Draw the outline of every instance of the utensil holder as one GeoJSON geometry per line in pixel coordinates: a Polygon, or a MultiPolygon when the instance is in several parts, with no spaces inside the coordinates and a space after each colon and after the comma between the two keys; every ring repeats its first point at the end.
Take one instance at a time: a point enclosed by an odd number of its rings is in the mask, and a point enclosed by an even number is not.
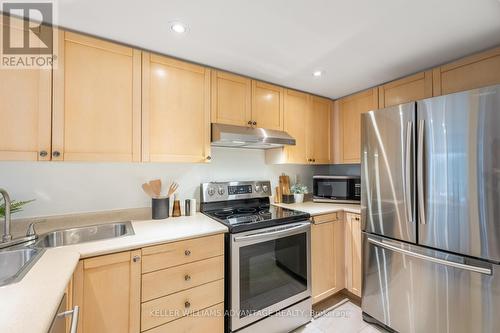
{"type": "Polygon", "coordinates": [[[164,198],[152,198],[152,219],[165,219],[169,217],[169,210],[170,206],[169,199],[168,197],[164,198]]]}
{"type": "Polygon", "coordinates": [[[294,195],[292,194],[284,194],[283,193],[281,202],[284,203],[290,204],[295,202],[294,197],[294,195]]]}

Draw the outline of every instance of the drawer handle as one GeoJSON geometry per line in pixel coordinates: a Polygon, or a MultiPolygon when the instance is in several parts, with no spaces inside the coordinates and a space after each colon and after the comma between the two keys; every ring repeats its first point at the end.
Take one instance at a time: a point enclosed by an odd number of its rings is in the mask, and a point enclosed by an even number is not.
{"type": "Polygon", "coordinates": [[[186,301],[185,304],[184,303],[186,310],[188,307],[189,309],[191,305],[189,301],[186,301]]]}
{"type": "Polygon", "coordinates": [[[184,281],[189,281],[191,279],[190,275],[185,275],[184,279],[186,280],[184,281]]]}
{"type": "Polygon", "coordinates": [[[191,252],[190,250],[185,250],[185,252],[184,252],[186,256],[188,256],[192,253],[191,252]]]}

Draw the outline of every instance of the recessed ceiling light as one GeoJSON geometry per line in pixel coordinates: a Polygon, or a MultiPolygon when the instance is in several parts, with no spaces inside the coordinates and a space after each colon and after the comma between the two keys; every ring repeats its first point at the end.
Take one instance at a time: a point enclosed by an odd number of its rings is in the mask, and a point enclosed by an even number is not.
{"type": "Polygon", "coordinates": [[[178,22],[175,22],[171,24],[171,30],[176,33],[181,34],[185,33],[187,30],[187,26],[182,23],[178,22]]]}
{"type": "Polygon", "coordinates": [[[325,73],[321,70],[317,70],[313,72],[312,75],[316,77],[319,77],[323,75],[325,73]]]}

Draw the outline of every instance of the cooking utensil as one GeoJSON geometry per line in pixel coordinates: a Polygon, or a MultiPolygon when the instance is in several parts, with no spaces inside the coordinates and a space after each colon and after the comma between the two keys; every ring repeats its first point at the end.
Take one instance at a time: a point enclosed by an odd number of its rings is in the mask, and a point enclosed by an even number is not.
{"type": "Polygon", "coordinates": [[[159,197],[161,194],[161,190],[162,184],[160,179],[150,180],[149,184],[151,188],[157,197],[159,197]]]}
{"type": "Polygon", "coordinates": [[[169,197],[178,189],[179,185],[177,183],[173,182],[172,182],[169,188],[168,192],[167,197],[169,197]]]}
{"type": "Polygon", "coordinates": [[[156,198],[157,196],[151,187],[152,186],[148,183],[144,183],[143,185],[142,183],[142,188],[146,194],[152,198],[156,198]]]}

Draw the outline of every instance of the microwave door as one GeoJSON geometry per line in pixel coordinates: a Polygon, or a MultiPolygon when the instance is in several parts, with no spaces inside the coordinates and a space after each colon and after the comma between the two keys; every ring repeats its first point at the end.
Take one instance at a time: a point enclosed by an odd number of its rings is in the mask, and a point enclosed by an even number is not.
{"type": "Polygon", "coordinates": [[[361,173],[362,184],[361,199],[362,227],[364,231],[400,240],[411,242],[416,242],[416,228],[415,217],[416,213],[415,200],[414,150],[415,122],[415,102],[392,107],[362,114],[362,140],[361,173]]]}

